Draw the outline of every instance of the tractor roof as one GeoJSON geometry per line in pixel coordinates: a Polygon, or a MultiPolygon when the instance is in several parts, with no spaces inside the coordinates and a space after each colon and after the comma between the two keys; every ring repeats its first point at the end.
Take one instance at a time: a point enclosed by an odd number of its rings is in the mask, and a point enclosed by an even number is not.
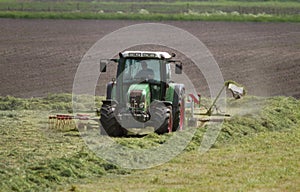
{"type": "Polygon", "coordinates": [[[169,59],[173,57],[168,53],[166,52],[147,51],[125,51],[123,52],[122,53],[123,57],[142,57],[153,58],[164,59],[162,58],[169,59]]]}

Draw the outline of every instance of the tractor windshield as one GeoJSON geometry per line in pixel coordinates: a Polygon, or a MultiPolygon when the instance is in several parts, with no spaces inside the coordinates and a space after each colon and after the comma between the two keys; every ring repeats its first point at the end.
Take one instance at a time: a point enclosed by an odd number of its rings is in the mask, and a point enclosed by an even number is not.
{"type": "Polygon", "coordinates": [[[128,58],[125,60],[125,64],[123,72],[123,81],[128,83],[136,80],[143,79],[152,79],[157,81],[161,81],[160,69],[161,63],[159,63],[163,61],[156,59],[142,59],[132,58],[128,58]]]}

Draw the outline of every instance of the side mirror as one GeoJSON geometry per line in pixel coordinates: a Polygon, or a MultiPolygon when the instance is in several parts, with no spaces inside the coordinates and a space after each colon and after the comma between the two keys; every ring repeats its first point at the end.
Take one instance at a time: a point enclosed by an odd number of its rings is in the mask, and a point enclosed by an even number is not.
{"type": "Polygon", "coordinates": [[[106,67],[108,63],[108,60],[100,60],[100,72],[106,72],[106,67]]]}
{"type": "Polygon", "coordinates": [[[183,68],[182,63],[176,63],[175,66],[175,74],[182,74],[182,66],[183,68]]]}

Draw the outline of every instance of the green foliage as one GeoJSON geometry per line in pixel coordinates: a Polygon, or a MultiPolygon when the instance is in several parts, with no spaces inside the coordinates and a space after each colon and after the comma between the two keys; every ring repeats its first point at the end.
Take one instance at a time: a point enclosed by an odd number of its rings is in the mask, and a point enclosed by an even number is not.
{"type": "Polygon", "coordinates": [[[300,15],[276,15],[256,14],[258,15],[250,14],[239,14],[231,13],[227,14],[214,13],[192,14],[160,14],[156,13],[150,14],[126,13],[128,14],[120,13],[100,13],[78,12],[31,12],[9,11],[0,11],[0,18],[12,18],[19,19],[17,18],[36,19],[92,19],[125,20],[142,20],[155,21],[168,20],[191,21],[237,21],[244,22],[242,21],[263,22],[300,22],[300,15]]]}
{"type": "Polygon", "coordinates": [[[129,2],[123,1],[119,2],[115,1],[95,1],[91,2],[83,1],[64,1],[60,2],[54,1],[44,1],[12,2],[0,1],[0,17],[19,18],[36,18],[59,19],[120,19],[143,20],[197,20],[220,21],[255,21],[266,22],[270,21],[289,22],[299,22],[299,11],[300,5],[298,1],[255,1],[251,2],[245,1],[224,1],[218,1],[165,1],[129,2]]]}

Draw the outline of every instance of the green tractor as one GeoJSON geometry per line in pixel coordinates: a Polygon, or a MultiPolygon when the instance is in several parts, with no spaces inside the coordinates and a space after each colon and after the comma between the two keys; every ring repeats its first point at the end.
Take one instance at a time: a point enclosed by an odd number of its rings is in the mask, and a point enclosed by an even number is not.
{"type": "Polygon", "coordinates": [[[101,60],[100,63],[101,72],[106,72],[106,66],[113,61],[118,63],[117,73],[117,77],[107,84],[107,90],[106,98],[103,102],[100,112],[100,121],[103,126],[100,126],[101,134],[108,135],[114,137],[119,137],[127,135],[129,129],[144,129],[150,127],[158,134],[163,134],[169,132],[183,129],[185,116],[185,88],[183,84],[174,83],[171,79],[171,65],[175,65],[175,74],[182,74],[182,64],[179,60],[174,60],[175,54],[170,54],[166,52],[140,51],[126,51],[119,54],[119,59],[101,60]]]}

